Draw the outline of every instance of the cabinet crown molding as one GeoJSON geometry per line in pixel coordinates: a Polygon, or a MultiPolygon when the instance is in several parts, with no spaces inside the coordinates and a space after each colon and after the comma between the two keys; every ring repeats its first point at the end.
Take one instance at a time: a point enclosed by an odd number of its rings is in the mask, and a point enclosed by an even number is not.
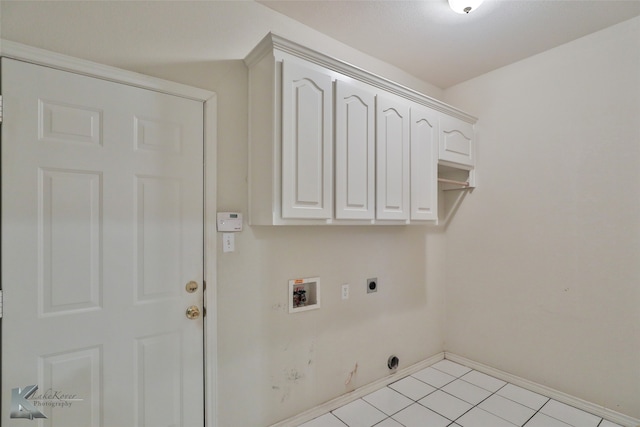
{"type": "Polygon", "coordinates": [[[472,124],[477,122],[477,118],[445,103],[402,85],[341,60],[329,56],[270,32],[261,41],[245,58],[244,62],[249,68],[265,56],[271,54],[275,51],[283,52],[318,65],[397,95],[472,124]]]}

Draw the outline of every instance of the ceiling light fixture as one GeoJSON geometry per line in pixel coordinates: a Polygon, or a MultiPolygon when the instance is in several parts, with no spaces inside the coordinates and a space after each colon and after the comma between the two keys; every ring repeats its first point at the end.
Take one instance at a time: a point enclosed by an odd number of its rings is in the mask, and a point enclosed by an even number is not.
{"type": "Polygon", "coordinates": [[[475,10],[482,4],[483,0],[448,0],[449,5],[454,12],[461,14],[467,14],[470,12],[475,10]]]}

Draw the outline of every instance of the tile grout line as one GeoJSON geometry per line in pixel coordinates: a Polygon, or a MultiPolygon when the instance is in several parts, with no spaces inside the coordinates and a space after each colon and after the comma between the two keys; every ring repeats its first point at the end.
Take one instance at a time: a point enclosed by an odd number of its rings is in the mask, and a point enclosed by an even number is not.
{"type": "MultiPolygon", "coordinates": [[[[434,369],[438,371],[451,376],[455,378],[455,379],[445,384],[440,387],[436,388],[436,391],[441,391],[441,392],[460,400],[466,403],[472,404],[444,390],[442,390],[443,388],[457,380],[462,380],[461,377],[467,374],[473,370],[471,369],[460,376],[455,376],[448,372],[443,371],[437,368],[438,367],[430,366],[434,369]]],[[[478,405],[474,405],[462,414],[453,420],[452,419],[452,424],[457,422],[456,421],[476,407],[478,405]]],[[[424,407],[448,419],[447,417],[439,413],[432,409],[424,407]]],[[[456,363],[455,361],[451,363],[456,363]]],[[[463,364],[459,366],[464,366],[463,364]]],[[[429,394],[433,394],[433,392],[429,394]]],[[[419,404],[419,402],[415,402],[419,404]]]]}
{"type": "MultiPolygon", "coordinates": [[[[427,396],[431,395],[437,391],[441,391],[441,392],[467,403],[471,404],[458,397],[443,390],[442,389],[448,385],[461,378],[461,376],[458,377],[447,372],[441,370],[433,366],[430,366],[434,369],[442,373],[446,374],[455,378],[455,379],[451,381],[446,383],[440,387],[436,387],[436,390],[428,395],[427,396]]],[[[451,420],[453,425],[459,419],[474,408],[476,406],[472,406],[472,407],[459,416],[453,420],[451,420]]],[[[442,416],[447,419],[449,419],[445,415],[441,414],[433,409],[427,407],[417,401],[415,402],[437,414],[442,416]]],[[[466,375],[471,370],[462,375],[462,376],[466,375]]],[[[425,382],[425,384],[432,385],[425,382]]]]}
{"type": "MultiPolygon", "coordinates": [[[[434,388],[434,390],[426,395],[416,400],[390,387],[393,383],[386,386],[388,388],[411,400],[412,402],[411,404],[390,416],[387,418],[391,418],[394,421],[402,425],[403,424],[396,420],[393,416],[406,409],[414,404],[417,404],[426,409],[443,417],[452,422],[447,426],[450,426],[456,422],[454,421],[461,417],[457,417],[456,419],[452,420],[446,416],[420,403],[419,401],[436,392],[436,391],[440,391],[464,402],[465,401],[442,390],[442,388],[460,378],[438,369],[432,366],[429,366],[442,373],[449,375],[455,378],[455,379],[442,385],[442,387],[437,387],[433,385],[419,379],[420,378],[413,377],[413,375],[409,375],[404,378],[410,377],[414,378],[422,383],[434,388]]],[[[383,420],[376,424],[376,425],[380,424],[383,420]]],[[[401,381],[403,378],[395,382],[401,381]]],[[[474,408],[473,407],[469,409],[469,411],[474,408]]]]}
{"type": "MultiPolygon", "coordinates": [[[[537,414],[539,412],[546,416],[562,423],[570,427],[579,427],[564,421],[551,415],[541,412],[542,408],[552,401],[552,400],[556,402],[570,407],[574,409],[599,418],[601,419],[595,427],[600,426],[604,420],[604,418],[599,416],[583,410],[574,406],[560,402],[551,398],[547,398],[547,400],[540,408],[536,413],[537,414]]],[[[530,420],[526,421],[529,422],[530,420]]]]}
{"type": "Polygon", "coordinates": [[[534,414],[524,423],[522,427],[525,427],[540,411],[540,409],[551,399],[549,399],[537,410],[535,410],[534,414]]]}
{"type": "MultiPolygon", "coordinates": [[[[475,408],[483,402],[488,399],[499,390],[507,385],[507,382],[497,390],[493,392],[477,385],[464,380],[462,377],[475,370],[460,364],[459,365],[469,369],[470,370],[461,375],[457,376],[439,369],[434,366],[430,366],[434,369],[440,372],[454,377],[455,379],[445,384],[440,387],[436,387],[435,391],[428,394],[426,397],[432,394],[436,391],[440,391],[452,397],[468,404],[473,405],[469,409],[451,421],[451,425],[456,423],[456,421],[475,408]],[[491,394],[476,404],[474,405],[442,389],[457,380],[463,381],[466,383],[491,393],[491,394]]],[[[418,401],[414,401],[429,410],[449,420],[451,419],[433,409],[422,404],[418,401]]],[[[503,418],[493,414],[492,415],[502,419],[503,418]]],[[[432,385],[425,382],[425,384],[432,386],[432,385]]],[[[477,409],[483,410],[481,407],[477,409]]],[[[492,413],[485,411],[486,412],[491,414],[492,413]]],[[[420,399],[421,401],[424,397],[420,399]]]]}
{"type": "MultiPolygon", "coordinates": [[[[367,401],[362,397],[358,399],[357,399],[349,403],[353,403],[359,400],[363,400],[362,401],[376,410],[384,414],[386,416],[382,420],[372,426],[372,427],[390,417],[386,414],[386,413],[367,401]]],[[[338,418],[342,422],[348,426],[346,427],[352,427],[348,424],[336,415],[332,413],[336,410],[332,411],[331,410],[332,416],[333,415],[338,418]]],[[[346,404],[342,407],[347,406],[346,404]]],[[[335,410],[340,409],[339,407],[335,410]]]]}
{"type": "MultiPolygon", "coordinates": [[[[461,375],[456,377],[456,379],[442,386],[439,390],[455,398],[472,405],[472,407],[452,421],[454,423],[468,413],[479,406],[483,402],[491,397],[495,393],[485,389],[477,385],[466,381],[461,378],[474,370],[464,365],[458,364],[470,370],[461,375]],[[466,383],[492,393],[481,401],[474,405],[469,402],[467,402],[463,399],[448,392],[441,389],[457,380],[463,381],[466,383]]],[[[433,368],[452,376],[455,376],[447,372],[442,371],[435,367],[433,368]]],[[[501,388],[507,385],[505,383],[501,388]]],[[[483,410],[481,407],[477,409],[483,410]]],[[[451,363],[457,363],[456,361],[451,363]]],[[[498,416],[493,414],[491,415],[498,416]]],[[[508,422],[508,420],[504,420],[508,422]]]]}
{"type": "MultiPolygon", "coordinates": [[[[479,408],[479,405],[490,398],[492,396],[497,393],[497,391],[501,389],[507,385],[509,383],[507,383],[494,392],[493,392],[488,396],[472,408],[468,411],[470,411],[474,408],[477,408],[497,417],[515,426],[515,424],[510,422],[510,421],[505,419],[498,415],[485,410],[483,408],[479,408]]],[[[476,386],[484,390],[489,391],[491,391],[478,386],[476,386]]],[[[460,379],[463,381],[465,380],[460,379]]],[[[474,385],[476,384],[471,384],[474,385]]]]}
{"type": "MultiPolygon", "coordinates": [[[[494,391],[485,388],[465,380],[463,377],[471,372],[476,372],[481,373],[481,372],[470,368],[467,372],[459,376],[452,375],[450,372],[446,372],[431,365],[432,368],[455,378],[455,379],[445,384],[440,387],[436,387],[436,390],[430,393],[426,396],[417,400],[410,399],[415,403],[417,403],[422,406],[447,419],[451,420],[452,424],[474,409],[476,408],[499,418],[517,427],[523,427],[552,399],[548,398],[540,408],[536,410],[499,394],[497,393],[511,383],[501,380],[504,384],[494,391]],[[477,403],[472,405],[472,407],[454,419],[452,420],[443,414],[418,402],[436,391],[440,391],[465,403],[472,404],[442,389],[457,380],[463,381],[468,384],[490,393],[488,396],[477,403]],[[480,405],[494,395],[496,395],[525,408],[533,410],[535,412],[526,421],[522,426],[515,424],[509,420],[499,415],[481,408],[480,405]]],[[[426,384],[433,387],[433,385],[420,380],[420,379],[413,377],[426,384]]],[[[564,423],[564,421],[556,419],[555,417],[550,417],[559,421],[564,423]]],[[[602,417],[598,425],[603,421],[602,417]]],[[[568,424],[567,425],[571,427],[575,427],[568,424]]],[[[393,416],[389,416],[391,419],[393,416]]],[[[496,377],[488,376],[494,378],[496,377]]],[[[401,412],[399,411],[395,413],[401,412]]]]}
{"type": "MultiPolygon", "coordinates": [[[[483,390],[491,392],[491,394],[479,402],[459,417],[454,420],[454,422],[475,408],[477,408],[501,419],[515,426],[516,425],[498,415],[491,412],[487,411],[482,408],[479,408],[479,405],[488,399],[495,394],[501,389],[507,385],[509,383],[505,383],[504,385],[494,392],[492,392],[489,390],[483,388],[474,384],[466,382],[469,384],[474,385],[479,388],[483,390]]],[[[462,381],[464,381],[462,378],[458,378],[462,381]]]]}
{"type": "MultiPolygon", "coordinates": [[[[445,374],[453,378],[439,387],[433,385],[414,376],[418,371],[412,373],[384,386],[391,392],[396,393],[410,401],[411,403],[390,415],[373,404],[364,399],[365,395],[358,399],[363,401],[372,408],[383,414],[384,418],[371,427],[377,426],[390,419],[401,426],[405,426],[393,417],[399,413],[416,404],[450,421],[446,426],[452,426],[461,418],[475,408],[492,415],[512,425],[520,427],[509,420],[501,416],[479,407],[481,404],[489,399],[493,396],[497,396],[522,407],[535,412],[520,426],[526,427],[536,415],[541,414],[551,418],[569,427],[575,427],[575,426],[551,415],[542,412],[542,409],[550,403],[554,399],[532,391],[547,400],[537,409],[532,408],[523,403],[517,401],[505,396],[497,394],[510,384],[518,388],[519,386],[508,381],[502,380],[493,376],[467,366],[460,363],[451,361],[469,370],[460,375],[456,375],[438,368],[432,365],[423,369],[432,368],[440,373],[445,374]],[[451,397],[473,406],[452,420],[443,414],[419,402],[432,394],[439,391],[451,397]],[[469,385],[473,386],[490,394],[475,404],[473,404],[447,391],[442,389],[456,381],[457,379],[469,385]],[[434,389],[434,390],[417,399],[412,398],[397,390],[390,386],[409,377],[434,389]],[[463,379],[463,377],[474,371],[505,383],[494,391],[491,390],[463,379]]],[[[604,417],[599,416],[571,405],[564,404],[576,410],[600,419],[595,427],[600,427],[605,420],[604,417]]],[[[336,408],[335,410],[327,412],[346,426],[352,427],[332,412],[340,408],[336,408]]]]}
{"type": "MultiPolygon", "coordinates": [[[[484,390],[491,392],[492,394],[487,397],[471,408],[459,417],[454,420],[454,422],[460,418],[465,414],[469,412],[474,408],[479,406],[480,404],[488,399],[499,391],[507,385],[512,383],[503,380],[499,380],[506,383],[494,392],[492,392],[476,384],[471,383],[461,378],[466,375],[470,372],[475,371],[481,373],[483,373],[467,366],[461,364],[457,362],[453,362],[465,367],[471,370],[455,378],[475,386],[484,390]]],[[[525,427],[527,423],[529,423],[534,416],[540,412],[542,408],[554,399],[541,395],[547,399],[543,405],[541,405],[539,409],[535,410],[534,414],[521,426],[525,427]]],[[[596,427],[600,426],[604,420],[604,418],[575,407],[574,406],[565,404],[570,407],[585,413],[596,416],[601,419],[596,427]]],[[[541,412],[542,414],[554,419],[565,424],[570,427],[577,427],[555,417],[541,412]]],[[[524,407],[529,408],[526,405],[503,396],[499,395],[499,396],[524,407]]],[[[446,372],[434,366],[431,366],[432,368],[437,370],[448,375],[455,376],[448,372],[446,372]]],[[[511,421],[505,419],[496,414],[494,414],[488,411],[485,411],[512,424],[511,421]]],[[[439,388],[441,391],[459,399],[460,398],[444,391],[439,388]]],[[[451,383],[456,380],[454,380],[442,386],[443,387],[451,383]]],[[[483,374],[494,378],[496,378],[492,376],[487,374],[483,374]]],[[[485,410],[481,408],[477,409],[485,410]]],[[[443,360],[447,360],[446,358],[443,360]]]]}
{"type": "MultiPolygon", "coordinates": [[[[506,383],[496,390],[497,391],[491,392],[491,391],[472,383],[468,383],[493,393],[473,407],[477,407],[479,409],[491,414],[509,423],[518,427],[524,427],[539,411],[529,407],[521,403],[504,396],[498,394],[498,392],[504,388],[511,383],[504,381],[502,381],[506,383]],[[479,407],[479,405],[490,398],[495,395],[496,395],[525,408],[533,410],[534,414],[529,417],[522,426],[519,426],[508,420],[499,415],[479,407]]],[[[464,381],[461,377],[460,380],[464,381]]],[[[474,408],[471,408],[468,412],[474,408]]],[[[480,372],[479,370],[475,372],[480,372]]],[[[494,376],[490,378],[495,378],[494,376]]],[[[541,407],[545,405],[543,404],[541,407]]]]}
{"type": "Polygon", "coordinates": [[[501,370],[489,366],[450,352],[445,352],[445,360],[449,360],[464,366],[470,367],[482,373],[492,376],[529,391],[539,394],[544,397],[567,405],[612,423],[617,426],[623,427],[624,426],[635,427],[640,426],[640,419],[635,418],[618,412],[612,409],[600,406],[552,388],[501,370]]]}

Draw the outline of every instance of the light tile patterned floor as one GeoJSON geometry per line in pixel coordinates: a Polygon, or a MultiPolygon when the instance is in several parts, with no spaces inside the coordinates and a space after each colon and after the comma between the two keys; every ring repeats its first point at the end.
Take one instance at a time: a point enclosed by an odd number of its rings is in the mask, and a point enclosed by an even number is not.
{"type": "Polygon", "coordinates": [[[591,414],[447,360],[442,360],[434,365],[395,382],[390,385],[304,424],[300,427],[464,427],[621,427],[616,424],[591,414]]]}

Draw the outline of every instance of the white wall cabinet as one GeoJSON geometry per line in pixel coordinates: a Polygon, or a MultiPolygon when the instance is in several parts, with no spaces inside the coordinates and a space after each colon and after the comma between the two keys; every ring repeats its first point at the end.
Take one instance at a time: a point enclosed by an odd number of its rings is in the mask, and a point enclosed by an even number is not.
{"type": "Polygon", "coordinates": [[[439,163],[451,166],[458,166],[464,169],[473,169],[475,165],[474,131],[472,123],[469,123],[454,117],[443,115],[440,121],[439,152],[439,163]]]}
{"type": "Polygon", "coordinates": [[[333,156],[332,123],[332,80],[330,75],[289,61],[283,61],[282,68],[282,219],[331,219],[333,212],[332,193],[333,156]]]}
{"type": "Polygon", "coordinates": [[[410,141],[411,151],[411,220],[438,220],[438,215],[437,203],[438,201],[437,170],[439,129],[440,115],[436,111],[415,105],[411,109],[410,141]]]}
{"type": "Polygon", "coordinates": [[[409,170],[410,165],[409,158],[410,151],[409,142],[409,103],[405,100],[393,98],[386,96],[378,96],[376,112],[376,218],[383,220],[401,220],[405,221],[409,219],[409,203],[410,179],[409,170]]]}
{"type": "Polygon", "coordinates": [[[339,79],[336,81],[335,120],[335,219],[350,219],[373,220],[375,216],[375,93],[371,90],[363,89],[339,79]]]}
{"type": "Polygon", "coordinates": [[[389,224],[427,223],[437,220],[438,166],[466,171],[471,178],[475,166],[474,125],[477,119],[459,110],[405,87],[272,34],[268,34],[245,59],[249,72],[249,222],[253,225],[389,224]]]}

